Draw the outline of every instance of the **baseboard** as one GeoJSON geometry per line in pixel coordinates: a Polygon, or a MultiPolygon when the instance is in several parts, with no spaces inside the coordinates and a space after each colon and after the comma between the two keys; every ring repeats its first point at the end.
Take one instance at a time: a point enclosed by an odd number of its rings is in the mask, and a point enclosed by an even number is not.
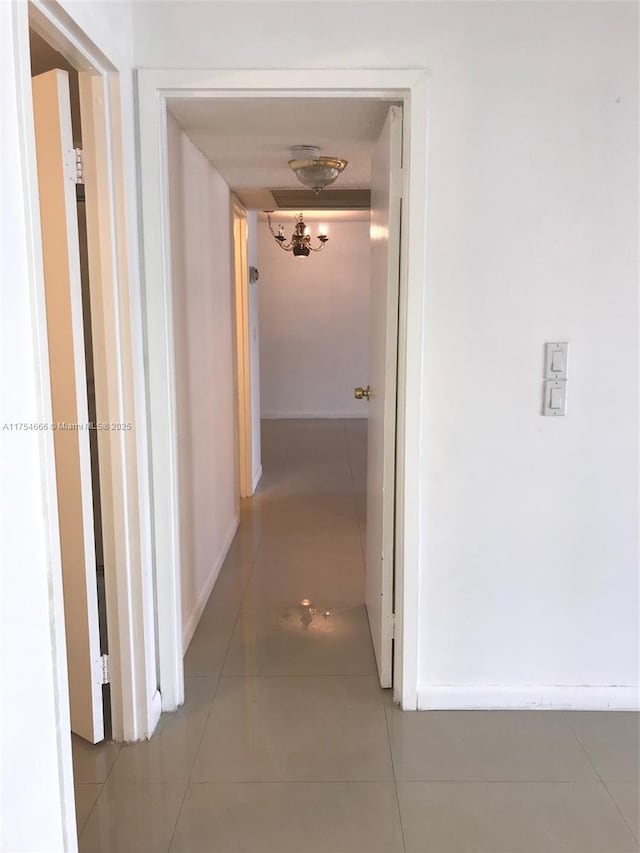
{"type": "Polygon", "coordinates": [[[212,567],[196,603],[183,627],[183,649],[185,653],[192,638],[214,586],[239,525],[240,515],[236,512],[227,534],[224,539],[217,558],[212,567]]]}
{"type": "Polygon", "coordinates": [[[267,420],[283,420],[316,419],[320,420],[327,419],[367,419],[366,411],[363,412],[362,407],[352,412],[339,412],[333,411],[329,412],[325,411],[319,412],[261,412],[261,418],[267,420]]]}
{"type": "Polygon", "coordinates": [[[538,709],[575,710],[603,710],[640,711],[640,689],[632,685],[595,686],[571,685],[492,685],[488,686],[476,685],[464,686],[430,685],[418,689],[418,710],[531,710],[538,709]]]}
{"type": "Polygon", "coordinates": [[[253,491],[254,493],[262,477],[263,471],[262,465],[260,464],[253,474],[253,491]]]}

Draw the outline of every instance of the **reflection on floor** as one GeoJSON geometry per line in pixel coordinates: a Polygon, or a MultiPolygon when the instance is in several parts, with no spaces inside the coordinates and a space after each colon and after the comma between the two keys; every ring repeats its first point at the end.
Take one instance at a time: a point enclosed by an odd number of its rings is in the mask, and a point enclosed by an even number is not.
{"type": "Polygon", "coordinates": [[[621,713],[499,712],[401,713],[378,686],[363,602],[363,553],[366,425],[359,421],[273,421],[264,423],[263,454],[265,474],[258,495],[242,508],[241,526],[185,659],[187,700],[180,712],[163,716],[157,733],[148,744],[90,746],[74,741],[74,764],[81,853],[133,851],[196,853],[607,853],[638,851],[638,715],[621,713]]]}

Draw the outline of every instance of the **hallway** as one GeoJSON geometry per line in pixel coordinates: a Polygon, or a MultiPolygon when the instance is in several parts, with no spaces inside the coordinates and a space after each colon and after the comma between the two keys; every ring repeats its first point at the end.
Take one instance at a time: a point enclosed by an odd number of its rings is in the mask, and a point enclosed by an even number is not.
{"type": "Polygon", "coordinates": [[[400,713],[378,683],[364,604],[364,562],[366,454],[366,421],[263,421],[263,478],[256,496],[242,505],[240,527],[185,658],[186,703],[177,713],[164,715],[152,741],[133,745],[105,744],[93,748],[74,737],[74,767],[81,852],[86,853],[154,852],[191,853],[589,853],[629,853],[638,849],[638,715],[629,713],[497,712],[400,713]]]}

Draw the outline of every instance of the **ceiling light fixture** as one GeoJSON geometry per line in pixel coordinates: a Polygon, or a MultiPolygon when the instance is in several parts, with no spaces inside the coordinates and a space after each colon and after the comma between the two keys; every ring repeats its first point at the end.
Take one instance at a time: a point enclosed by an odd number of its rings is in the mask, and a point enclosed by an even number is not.
{"type": "Polygon", "coordinates": [[[289,160],[288,165],[295,173],[300,183],[313,189],[316,194],[326,187],[334,182],[347,165],[347,161],[338,157],[328,156],[320,156],[320,147],[304,145],[306,146],[297,146],[291,149],[293,159],[289,160]]]}
{"type": "Polygon", "coordinates": [[[311,252],[318,252],[322,250],[329,239],[325,226],[319,226],[319,233],[317,237],[321,244],[315,248],[311,246],[311,237],[310,230],[305,224],[302,212],[297,216],[294,230],[289,243],[286,243],[286,238],[283,225],[278,225],[278,233],[275,232],[272,225],[271,216],[272,211],[264,211],[267,213],[269,229],[272,235],[280,247],[285,251],[293,253],[294,257],[308,257],[311,252]]]}

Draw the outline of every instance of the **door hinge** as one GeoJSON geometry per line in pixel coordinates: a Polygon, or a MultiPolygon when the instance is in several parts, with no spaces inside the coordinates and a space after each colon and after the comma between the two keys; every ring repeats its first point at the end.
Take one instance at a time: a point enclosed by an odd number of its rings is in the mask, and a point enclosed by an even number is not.
{"type": "Polygon", "coordinates": [[[101,684],[105,685],[110,683],[109,658],[108,654],[103,654],[100,659],[100,666],[101,684]]]}
{"type": "Polygon", "coordinates": [[[391,637],[392,639],[396,639],[396,623],[395,614],[393,613],[389,615],[389,621],[391,637]]]}
{"type": "Polygon", "coordinates": [[[83,150],[79,148],[74,149],[75,159],[75,184],[84,184],[84,167],[83,150]]]}

